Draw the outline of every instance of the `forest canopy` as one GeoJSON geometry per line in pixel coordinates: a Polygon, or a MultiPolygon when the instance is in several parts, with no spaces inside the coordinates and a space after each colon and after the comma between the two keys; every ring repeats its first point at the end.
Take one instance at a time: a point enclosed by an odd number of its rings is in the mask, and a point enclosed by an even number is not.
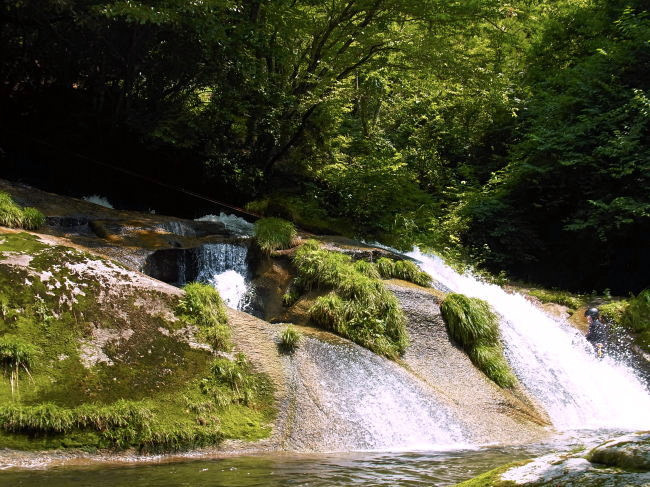
{"type": "Polygon", "coordinates": [[[101,1],[92,0],[8,0],[0,8],[0,101],[3,165],[22,165],[25,159],[50,158],[63,172],[75,154],[121,166],[240,204],[272,216],[287,217],[319,231],[337,231],[406,248],[416,244],[518,278],[579,290],[638,291],[646,286],[650,263],[650,158],[648,121],[650,106],[650,19],[642,0],[419,0],[195,0],[101,1]]]}

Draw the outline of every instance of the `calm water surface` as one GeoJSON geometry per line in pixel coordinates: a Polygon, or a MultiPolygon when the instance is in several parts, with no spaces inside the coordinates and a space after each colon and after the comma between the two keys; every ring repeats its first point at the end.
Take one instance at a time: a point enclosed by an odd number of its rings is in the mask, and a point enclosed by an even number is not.
{"type": "Polygon", "coordinates": [[[530,449],[490,449],[439,453],[431,452],[409,453],[363,453],[328,455],[292,456],[275,455],[204,460],[164,464],[116,466],[60,467],[44,470],[0,472],[0,485],[16,487],[60,487],[64,486],[159,487],[175,486],[208,487],[226,486],[231,487],[274,486],[323,486],[346,485],[383,486],[445,486],[464,480],[507,462],[528,457],[535,452],[530,449]]]}

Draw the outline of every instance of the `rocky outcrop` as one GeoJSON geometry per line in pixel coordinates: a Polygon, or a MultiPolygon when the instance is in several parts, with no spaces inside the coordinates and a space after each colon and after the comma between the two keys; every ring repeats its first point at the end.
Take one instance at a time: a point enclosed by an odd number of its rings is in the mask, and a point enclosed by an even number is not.
{"type": "Polygon", "coordinates": [[[610,487],[650,486],[650,434],[646,432],[626,435],[612,439],[590,450],[585,449],[574,453],[555,453],[536,458],[515,466],[497,468],[478,477],[459,484],[455,487],[494,487],[517,486],[540,487],[572,486],[577,487],[605,486],[610,487]]]}

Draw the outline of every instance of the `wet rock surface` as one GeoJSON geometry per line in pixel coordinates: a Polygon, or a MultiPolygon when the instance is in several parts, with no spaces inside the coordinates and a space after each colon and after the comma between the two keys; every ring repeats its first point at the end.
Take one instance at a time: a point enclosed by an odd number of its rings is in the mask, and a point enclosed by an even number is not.
{"type": "Polygon", "coordinates": [[[450,341],[439,307],[442,295],[437,291],[392,280],[387,286],[398,298],[407,318],[407,326],[411,343],[402,359],[404,365],[438,392],[472,428],[473,440],[479,443],[523,443],[538,440],[546,434],[545,426],[550,423],[520,387],[512,390],[499,388],[472,364],[467,355],[450,341]]]}
{"type": "Polygon", "coordinates": [[[593,449],[589,453],[581,452],[570,454],[550,454],[537,458],[522,466],[509,469],[487,483],[481,484],[486,486],[511,485],[533,486],[538,487],[577,486],[637,487],[650,485],[650,433],[638,433],[615,438],[593,449]]]}

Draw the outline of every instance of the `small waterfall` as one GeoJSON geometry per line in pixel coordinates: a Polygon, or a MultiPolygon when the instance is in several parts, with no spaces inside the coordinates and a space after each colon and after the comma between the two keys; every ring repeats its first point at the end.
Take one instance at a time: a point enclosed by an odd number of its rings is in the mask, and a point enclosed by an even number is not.
{"type": "Polygon", "coordinates": [[[226,243],[217,244],[206,244],[197,249],[197,267],[198,273],[196,277],[197,281],[208,283],[216,288],[228,306],[243,310],[247,302],[248,286],[246,280],[249,271],[247,262],[248,246],[226,243]]]}
{"type": "Polygon", "coordinates": [[[192,237],[196,237],[197,233],[195,229],[190,225],[184,222],[180,221],[169,221],[157,224],[156,228],[162,231],[181,236],[192,237]]]}
{"type": "Polygon", "coordinates": [[[222,223],[228,231],[229,230],[234,235],[249,237],[254,235],[254,225],[244,219],[231,214],[226,214],[221,212],[219,216],[209,214],[195,220],[198,221],[205,221],[222,223]]]}
{"type": "Polygon", "coordinates": [[[501,331],[507,358],[522,383],[545,409],[558,429],[593,429],[604,428],[640,430],[650,428],[650,394],[631,368],[609,357],[599,360],[594,356],[593,350],[582,334],[569,325],[548,315],[520,295],[507,293],[498,286],[480,281],[470,274],[460,275],[444,263],[439,257],[423,254],[417,249],[407,255],[418,261],[421,268],[445,286],[456,292],[486,300],[502,316],[501,331]]]}
{"type": "Polygon", "coordinates": [[[402,450],[444,450],[470,447],[468,435],[459,421],[438,402],[431,390],[400,366],[357,345],[350,343],[329,343],[310,337],[304,339],[299,349],[291,358],[294,394],[293,415],[300,421],[289,435],[288,441],[290,449],[335,451],[402,450]]]}

